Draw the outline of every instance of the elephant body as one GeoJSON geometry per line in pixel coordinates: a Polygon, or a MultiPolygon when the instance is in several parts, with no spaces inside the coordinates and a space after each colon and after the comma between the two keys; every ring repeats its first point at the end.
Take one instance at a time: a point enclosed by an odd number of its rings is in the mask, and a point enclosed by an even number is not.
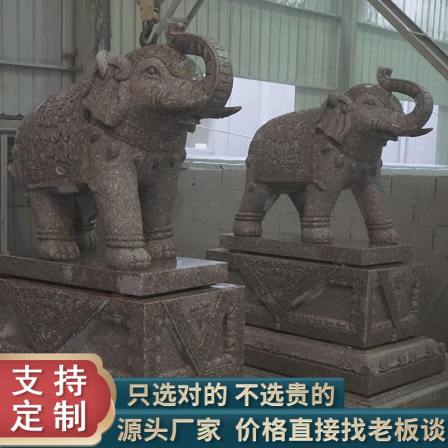
{"type": "MultiPolygon", "coordinates": [[[[111,268],[125,270],[146,270],[150,265],[151,260],[176,257],[172,240],[173,230],[171,220],[176,197],[178,173],[185,156],[186,135],[204,118],[222,118],[237,112],[240,108],[225,108],[231,92],[233,80],[231,65],[227,55],[221,48],[200,36],[186,33],[174,25],[167,32],[168,45],[147,45],[123,57],[113,57],[103,50],[97,54],[97,69],[92,79],[78,83],[46,100],[27,116],[20,127],[14,151],[13,171],[23,182],[36,223],[39,253],[42,258],[53,260],[72,260],[79,256],[80,241],[76,239],[74,221],[80,217],[74,199],[76,195],[87,191],[93,195],[105,233],[108,263],[111,268]],[[186,53],[202,57],[206,65],[206,76],[201,79],[195,79],[185,58],[186,53]]],[[[91,228],[91,223],[80,227],[91,228]]]]}
{"type": "Polygon", "coordinates": [[[25,184],[27,190],[37,188],[55,188],[86,183],[89,176],[89,167],[90,125],[83,106],[82,101],[91,89],[93,81],[89,80],[74,85],[66,90],[51,96],[42,103],[23,120],[18,133],[14,152],[15,160],[15,169],[25,184]]]}
{"type": "Polygon", "coordinates": [[[343,189],[350,188],[359,182],[359,176],[363,173],[376,171],[380,162],[381,151],[374,151],[364,154],[353,154],[345,153],[322,133],[315,129],[314,125],[318,119],[321,112],[319,108],[314,108],[306,111],[290,113],[273,119],[260,128],[252,141],[249,153],[253,166],[254,180],[261,183],[268,184],[279,191],[290,192],[291,187],[302,189],[308,184],[312,183],[324,190],[340,185],[343,189]],[[350,169],[341,177],[341,171],[347,165],[350,169]]]}
{"type": "Polygon", "coordinates": [[[241,236],[258,237],[262,235],[262,222],[266,213],[281,194],[287,194],[301,217],[302,241],[307,243],[326,244],[331,243],[330,218],[341,190],[351,189],[359,205],[365,220],[371,242],[377,244],[397,244],[398,236],[388,215],[381,183],[382,151],[388,140],[395,140],[400,136],[417,136],[426,134],[431,129],[422,129],[432,113],[433,102],[430,94],[412,82],[390,78],[391,70],[380,66],[377,73],[379,85],[363,84],[353,87],[343,94],[331,94],[321,107],[287,114],[273,119],[259,129],[251,143],[247,160],[246,187],[240,208],[235,217],[234,234],[241,236]],[[392,91],[408,94],[417,101],[414,111],[405,116],[399,101],[393,96],[392,91]]]}
{"type": "Polygon", "coordinates": [[[94,191],[99,173],[95,170],[98,153],[95,142],[102,139],[109,140],[103,155],[107,164],[122,152],[128,156],[132,153],[137,172],[143,171],[138,184],[154,183],[154,174],[162,170],[178,167],[185,158],[185,145],[187,137],[187,127],[173,123],[157,121],[155,117],[147,117],[147,121],[137,114],[113,128],[107,128],[98,122],[93,126],[83,102],[91,90],[93,81],[89,80],[74,85],[68,89],[48,98],[24,119],[19,131],[15,147],[15,170],[24,181],[27,190],[50,189],[60,193],[81,191],[86,185],[94,191]],[[157,166],[157,170],[150,169],[151,176],[146,177],[148,165],[157,166]]]}

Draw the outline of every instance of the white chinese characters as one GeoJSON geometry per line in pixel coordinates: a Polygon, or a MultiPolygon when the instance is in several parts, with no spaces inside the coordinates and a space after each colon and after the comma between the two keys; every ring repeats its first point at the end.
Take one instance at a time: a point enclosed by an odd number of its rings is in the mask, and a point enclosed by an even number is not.
{"type": "Polygon", "coordinates": [[[78,432],[84,432],[86,428],[86,402],[80,399],[87,384],[87,377],[84,370],[80,369],[77,364],[67,367],[60,363],[57,371],[46,372],[42,369],[34,368],[29,364],[25,364],[23,368],[11,370],[19,386],[17,390],[11,392],[13,397],[23,397],[23,403],[13,405],[13,410],[16,420],[9,430],[14,433],[20,431],[32,433],[43,432],[44,428],[42,423],[44,415],[48,418],[49,414],[53,419],[53,429],[65,433],[74,429],[78,432]],[[54,390],[53,397],[62,398],[53,406],[45,405],[47,398],[43,391],[38,389],[39,380],[49,373],[55,377],[53,382],[54,390]],[[74,402],[69,401],[73,398],[74,402]]]}

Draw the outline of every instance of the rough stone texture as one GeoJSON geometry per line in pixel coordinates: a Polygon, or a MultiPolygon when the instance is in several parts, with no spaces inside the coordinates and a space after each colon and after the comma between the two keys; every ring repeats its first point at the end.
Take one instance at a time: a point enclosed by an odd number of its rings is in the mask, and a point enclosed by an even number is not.
{"type": "Polygon", "coordinates": [[[93,352],[102,357],[106,367],[115,376],[143,377],[162,376],[204,376],[239,375],[243,358],[243,296],[244,288],[226,284],[220,284],[200,289],[143,298],[135,298],[25,280],[5,277],[0,279],[0,352],[93,352]]]}
{"type": "Polygon", "coordinates": [[[412,260],[412,248],[408,245],[386,246],[371,246],[368,242],[360,241],[336,241],[331,245],[314,245],[302,243],[299,237],[292,235],[272,236],[266,235],[262,238],[250,237],[242,237],[231,235],[222,235],[220,241],[220,247],[231,251],[261,254],[324,262],[329,262],[359,266],[367,266],[408,262],[412,260]]]}
{"type": "MultiPolygon", "coordinates": [[[[176,24],[167,30],[168,45],[147,45],[124,56],[112,57],[104,49],[97,54],[97,69],[94,77],[76,84],[44,101],[22,121],[14,152],[14,171],[23,182],[34,216],[38,241],[37,246],[39,257],[50,260],[72,260],[79,257],[79,246],[94,241],[94,237],[83,238],[77,235],[74,196],[87,189],[94,194],[98,213],[104,229],[109,267],[121,270],[147,270],[152,259],[174,259],[172,215],[177,191],[177,181],[181,165],[185,158],[185,145],[188,131],[192,131],[202,118],[224,118],[239,111],[239,107],[225,108],[232,89],[232,68],[227,53],[201,36],[185,33],[176,24]],[[206,77],[196,80],[185,59],[186,54],[203,57],[206,67],[206,77]]],[[[94,227],[94,215],[80,216],[81,230],[94,227]]]]}
{"type": "MultiPolygon", "coordinates": [[[[371,397],[367,397],[347,392],[345,395],[345,408],[378,408],[382,409],[387,408],[446,408],[448,405],[448,370],[443,372],[414,382],[376,395],[371,397]]],[[[282,375],[265,370],[246,366],[244,369],[244,375],[251,377],[277,377],[282,375]]]]}
{"type": "Polygon", "coordinates": [[[246,323],[256,326],[292,334],[301,335],[341,344],[364,348],[408,338],[417,334],[419,321],[423,310],[421,306],[422,298],[424,265],[408,263],[371,266],[367,268],[349,266],[273,256],[268,256],[218,249],[208,251],[209,258],[229,262],[230,282],[247,286],[246,323]]]}
{"type": "Polygon", "coordinates": [[[367,228],[370,241],[376,244],[392,245],[398,243],[398,236],[393,227],[387,208],[381,179],[382,151],[388,140],[395,140],[400,136],[417,136],[426,134],[432,129],[422,129],[432,114],[433,104],[431,94],[413,82],[389,78],[393,70],[380,66],[377,73],[378,85],[361,84],[347,90],[344,94],[332,93],[320,108],[291,113],[276,118],[263,125],[255,135],[251,143],[247,160],[246,186],[240,207],[236,215],[233,229],[235,236],[260,237],[262,233],[262,222],[266,213],[281,194],[288,194],[300,216],[302,242],[318,244],[327,244],[331,242],[330,219],[341,191],[350,188],[356,198],[367,228]],[[408,115],[404,114],[400,103],[392,92],[405,94],[413,98],[416,104],[415,109],[408,115]]]}
{"type": "Polygon", "coordinates": [[[31,257],[0,255],[0,276],[8,276],[21,277],[60,285],[64,285],[141,297],[206,286],[216,283],[227,282],[227,264],[220,262],[183,258],[154,262],[150,269],[143,272],[116,271],[108,268],[106,262],[96,257],[90,258],[86,256],[74,262],[53,262],[31,257]]]}
{"type": "Polygon", "coordinates": [[[346,391],[369,397],[411,382],[443,372],[445,365],[445,346],[425,337],[414,338],[365,350],[276,332],[256,327],[246,326],[245,335],[245,364],[251,366],[283,374],[287,376],[318,377],[323,376],[344,378],[346,391]]]}

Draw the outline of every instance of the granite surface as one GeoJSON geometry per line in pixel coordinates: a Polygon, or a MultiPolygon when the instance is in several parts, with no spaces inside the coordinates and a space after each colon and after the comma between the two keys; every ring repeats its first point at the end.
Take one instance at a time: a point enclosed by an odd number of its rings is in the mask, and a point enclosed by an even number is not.
{"type": "Polygon", "coordinates": [[[227,284],[217,284],[209,287],[151,297],[143,299],[14,278],[0,278],[0,351],[17,353],[80,352],[96,353],[102,358],[106,368],[116,377],[239,376],[243,361],[243,337],[244,319],[243,304],[244,288],[227,284]]]}
{"type": "Polygon", "coordinates": [[[259,368],[289,376],[308,377],[341,377],[345,379],[345,391],[369,397],[417,380],[443,372],[445,365],[445,346],[425,337],[418,337],[365,350],[271,331],[246,325],[245,334],[245,364],[249,366],[259,368]]]}
{"type": "MultiPolygon", "coordinates": [[[[448,372],[446,369],[444,372],[404,385],[370,397],[366,397],[348,392],[345,395],[345,408],[377,408],[381,409],[388,408],[444,408],[448,407],[448,372]]],[[[277,373],[261,369],[245,366],[244,371],[244,375],[250,377],[266,377],[268,378],[284,376],[277,373]]]]}
{"type": "Polygon", "coordinates": [[[46,261],[30,255],[19,256],[0,254],[0,277],[10,276],[14,277],[88,289],[139,297],[143,297],[202,287],[227,281],[227,263],[187,258],[180,258],[165,261],[153,262],[150,268],[145,271],[121,271],[108,268],[106,260],[101,260],[94,256],[90,258],[86,256],[75,261],[67,262],[46,261]]]}
{"type": "Polygon", "coordinates": [[[425,312],[423,299],[424,265],[416,263],[407,263],[360,267],[240,252],[233,252],[226,249],[208,250],[208,258],[229,262],[229,282],[247,286],[246,324],[283,332],[361,348],[371,347],[404,339],[417,335],[420,318],[425,312]]]}
{"type": "Polygon", "coordinates": [[[221,235],[220,247],[233,251],[244,252],[293,258],[358,266],[368,266],[408,262],[412,259],[412,249],[410,245],[372,245],[366,241],[356,242],[352,240],[342,241],[337,241],[332,244],[323,245],[302,243],[300,236],[291,235],[254,237],[235,236],[231,234],[221,235]]]}

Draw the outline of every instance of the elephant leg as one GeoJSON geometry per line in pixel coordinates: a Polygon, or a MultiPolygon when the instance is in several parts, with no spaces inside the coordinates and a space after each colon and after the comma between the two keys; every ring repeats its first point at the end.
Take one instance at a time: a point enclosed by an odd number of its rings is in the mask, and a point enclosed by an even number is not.
{"type": "Polygon", "coordinates": [[[153,259],[166,259],[175,258],[176,252],[173,240],[173,232],[172,217],[176,199],[177,179],[168,178],[168,180],[162,181],[145,186],[140,189],[140,196],[142,208],[145,244],[147,250],[153,259]]]}
{"type": "Polygon", "coordinates": [[[94,199],[91,194],[87,195],[80,195],[74,198],[74,228],[76,241],[80,250],[96,249],[98,245],[98,239],[96,231],[96,217],[97,213],[94,199]]]}
{"type": "Polygon", "coordinates": [[[136,270],[140,271],[149,268],[152,259],[144,247],[142,215],[138,191],[136,170],[132,160],[118,160],[116,165],[111,161],[110,165],[102,164],[101,178],[96,180],[95,186],[97,207],[99,216],[103,224],[105,234],[108,265],[113,269],[126,270],[136,270]]]}
{"type": "Polygon", "coordinates": [[[300,217],[303,216],[304,210],[305,196],[304,191],[296,191],[298,192],[294,192],[288,193],[288,196],[296,209],[300,217]]]}
{"type": "Polygon", "coordinates": [[[246,187],[240,208],[235,217],[233,229],[234,234],[238,236],[259,237],[262,235],[262,222],[266,214],[275,202],[279,196],[273,189],[266,185],[258,183],[250,183],[246,187]]]}
{"type": "Polygon", "coordinates": [[[332,239],[330,224],[330,217],[341,191],[335,188],[323,190],[314,184],[310,184],[306,186],[303,208],[303,212],[301,219],[302,241],[307,243],[318,244],[326,244],[331,243],[332,239]]]}
{"type": "Polygon", "coordinates": [[[73,260],[79,257],[79,249],[75,241],[73,226],[73,197],[56,195],[46,191],[41,190],[39,191],[30,191],[28,194],[31,207],[37,228],[38,250],[39,256],[44,259],[59,261],[64,261],[73,260]]]}
{"type": "Polygon", "coordinates": [[[398,235],[392,225],[392,221],[386,210],[386,200],[379,175],[361,185],[358,185],[352,188],[353,193],[358,203],[364,218],[368,233],[371,243],[376,244],[394,245],[398,243],[398,235]]]}
{"type": "Polygon", "coordinates": [[[259,237],[262,235],[262,222],[266,214],[278,198],[279,194],[272,188],[265,184],[255,182],[251,163],[252,155],[249,155],[246,163],[247,167],[246,182],[245,190],[239,210],[236,214],[233,227],[234,234],[238,236],[259,237]]]}

